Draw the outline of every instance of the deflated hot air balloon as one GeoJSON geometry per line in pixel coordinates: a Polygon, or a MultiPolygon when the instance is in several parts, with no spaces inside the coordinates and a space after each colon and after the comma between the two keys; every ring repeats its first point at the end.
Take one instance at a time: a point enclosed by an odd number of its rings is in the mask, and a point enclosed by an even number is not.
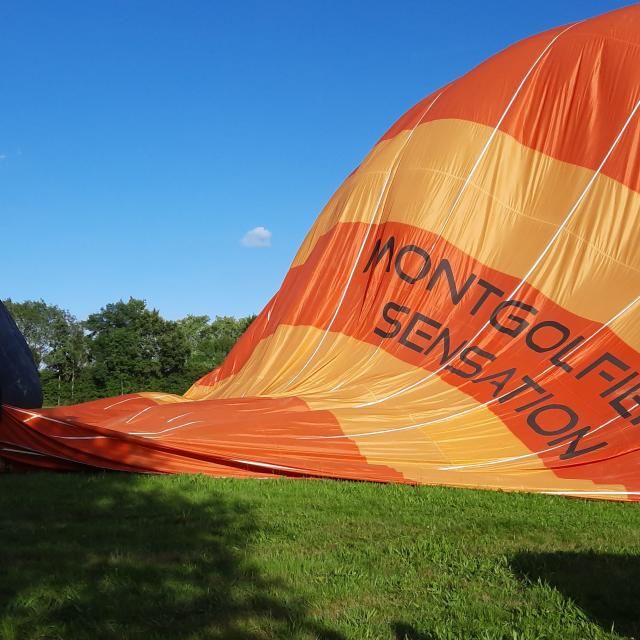
{"type": "Polygon", "coordinates": [[[536,35],[510,47],[421,101],[394,124],[332,197],[307,236],[279,290],[221,366],[194,384],[184,396],[144,392],[65,408],[34,410],[5,407],[0,424],[0,455],[23,464],[60,469],[92,467],[133,471],[198,472],[224,476],[282,475],[476,487],[628,500],[640,498],[640,9],[635,6],[536,35]]]}

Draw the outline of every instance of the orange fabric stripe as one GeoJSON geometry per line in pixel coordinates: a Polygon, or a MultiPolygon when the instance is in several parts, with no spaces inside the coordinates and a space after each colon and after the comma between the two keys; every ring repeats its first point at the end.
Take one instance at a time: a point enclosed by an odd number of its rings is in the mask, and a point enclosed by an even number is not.
{"type": "Polygon", "coordinates": [[[394,482],[405,482],[404,476],[386,465],[368,463],[354,442],[346,438],[333,441],[329,447],[321,441],[299,440],[294,445],[292,439],[317,435],[343,435],[342,429],[329,411],[312,411],[300,398],[235,398],[227,400],[182,402],[177,413],[174,403],[160,404],[150,398],[135,394],[115,406],[112,398],[76,406],[70,419],[68,407],[38,410],[26,426],[21,420],[26,416],[18,410],[8,408],[3,419],[3,439],[18,447],[49,452],[43,460],[13,453],[13,458],[41,466],[51,466],[50,461],[57,460],[56,466],[65,466],[69,460],[91,466],[121,471],[196,472],[228,476],[267,476],[275,474],[289,476],[314,476],[394,482]],[[182,420],[174,420],[180,414],[186,414],[182,420]]]}
{"type": "MultiPolygon", "coordinates": [[[[635,5],[574,26],[558,38],[528,79],[499,129],[526,145],[556,159],[596,170],[640,95],[640,8],[635,5]],[[554,95],[548,95],[549,86],[554,86],[554,95]],[[563,100],[563,96],[572,96],[572,100],[563,100]]],[[[382,140],[394,137],[401,131],[414,128],[419,122],[456,118],[495,127],[527,72],[548,43],[566,27],[560,27],[521,41],[486,61],[446,87],[435,105],[423,119],[424,111],[438,92],[434,92],[411,109],[387,131],[382,140]]],[[[640,190],[640,128],[636,121],[602,172],[635,190],[640,190]]]]}

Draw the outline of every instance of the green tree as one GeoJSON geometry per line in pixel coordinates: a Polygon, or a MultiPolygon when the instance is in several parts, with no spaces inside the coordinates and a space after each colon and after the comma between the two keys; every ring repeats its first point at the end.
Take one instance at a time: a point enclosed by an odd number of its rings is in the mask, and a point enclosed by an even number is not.
{"type": "Polygon", "coordinates": [[[65,401],[76,402],[76,384],[78,377],[83,371],[88,362],[88,345],[85,335],[83,324],[67,311],[63,311],[53,318],[50,327],[52,339],[51,348],[43,360],[47,370],[55,375],[58,381],[58,405],[62,400],[62,385],[66,385],[65,401]]]}
{"type": "Polygon", "coordinates": [[[215,320],[211,321],[208,316],[195,316],[191,315],[177,322],[189,345],[190,353],[187,366],[192,383],[198,378],[217,366],[221,364],[233,346],[255,318],[255,316],[237,319],[229,316],[217,316],[215,320]]]}
{"type": "Polygon", "coordinates": [[[89,334],[90,345],[89,350],[93,363],[93,378],[100,394],[113,395],[152,388],[163,378],[184,373],[189,351],[189,346],[177,323],[164,320],[157,310],[146,309],[146,301],[130,298],[128,302],[121,301],[108,304],[97,313],[90,315],[85,324],[89,334]]]}
{"type": "Polygon", "coordinates": [[[217,317],[213,321],[206,315],[190,315],[176,322],[163,319],[157,310],[148,309],[144,300],[130,298],[128,302],[121,301],[108,304],[81,323],[69,312],[41,300],[16,303],[8,299],[5,303],[28,342],[40,372],[46,405],[71,404],[122,393],[149,390],[183,393],[200,377],[221,363],[256,316],[237,319],[229,316],[217,317]]]}
{"type": "Polygon", "coordinates": [[[196,316],[194,315],[189,315],[184,318],[177,321],[177,326],[182,333],[187,343],[189,351],[188,364],[188,369],[198,369],[209,366],[211,358],[207,351],[206,346],[211,330],[209,316],[205,315],[196,316]]]}

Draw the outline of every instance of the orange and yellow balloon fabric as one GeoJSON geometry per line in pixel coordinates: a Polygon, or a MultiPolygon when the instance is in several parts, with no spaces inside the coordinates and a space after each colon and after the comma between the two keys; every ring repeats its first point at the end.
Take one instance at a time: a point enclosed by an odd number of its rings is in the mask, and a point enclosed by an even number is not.
{"type": "Polygon", "coordinates": [[[223,476],[291,476],[475,487],[640,501],[640,9],[638,5],[558,28],[517,43],[421,101],[392,126],[328,202],[305,239],[281,287],[220,367],[196,382],[184,396],[145,392],[68,407],[34,411],[5,407],[0,424],[0,456],[28,466],[71,470],[89,467],[146,472],[195,472],[223,476]]]}

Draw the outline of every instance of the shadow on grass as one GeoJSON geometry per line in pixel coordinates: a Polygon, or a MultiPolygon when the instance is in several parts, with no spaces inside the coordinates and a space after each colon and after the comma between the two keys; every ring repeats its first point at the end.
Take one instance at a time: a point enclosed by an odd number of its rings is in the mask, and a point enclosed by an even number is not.
{"type": "Polygon", "coordinates": [[[395,640],[433,640],[433,635],[428,635],[415,629],[412,625],[400,622],[396,622],[391,625],[395,640]]]}
{"type": "Polygon", "coordinates": [[[518,554],[512,559],[511,566],[517,575],[528,582],[542,581],[553,587],[566,597],[571,599],[588,616],[606,631],[613,629],[618,633],[634,637],[640,637],[640,557],[631,555],[622,555],[576,552],[534,553],[523,552],[518,554]]]}
{"type": "Polygon", "coordinates": [[[71,477],[32,473],[25,476],[3,476],[0,501],[0,638],[192,638],[215,638],[253,640],[268,638],[317,638],[339,640],[342,636],[314,622],[303,602],[289,591],[286,584],[264,576],[251,559],[251,543],[259,529],[250,505],[215,491],[198,478],[152,483],[145,477],[115,474],[71,477]]]}

